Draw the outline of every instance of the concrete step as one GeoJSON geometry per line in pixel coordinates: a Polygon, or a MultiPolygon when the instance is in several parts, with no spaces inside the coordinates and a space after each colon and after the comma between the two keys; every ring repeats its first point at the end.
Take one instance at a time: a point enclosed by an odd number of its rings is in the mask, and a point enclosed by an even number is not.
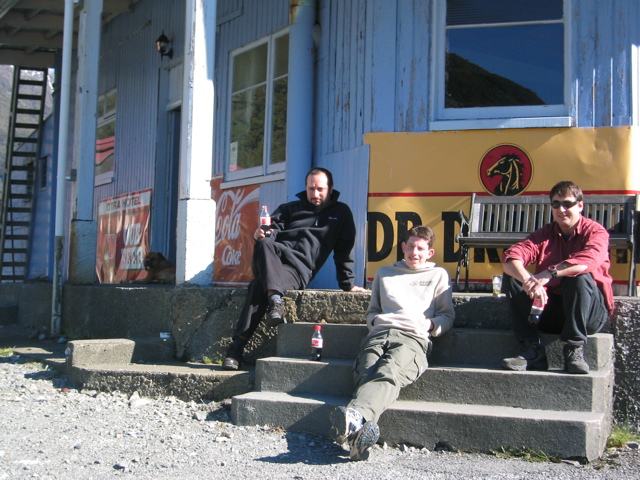
{"type": "Polygon", "coordinates": [[[81,340],[67,342],[67,374],[76,388],[103,391],[119,391],[130,394],[136,392],[145,397],[173,396],[186,401],[200,401],[207,400],[220,401],[253,390],[255,375],[253,369],[236,372],[223,371],[219,365],[178,362],[174,359],[175,351],[175,342],[170,338],[156,338],[81,340]]]}
{"type": "MultiPolygon", "coordinates": [[[[592,372],[587,375],[571,375],[559,370],[543,372],[516,372],[459,365],[429,367],[416,382],[401,391],[400,400],[411,401],[502,406],[546,410],[569,411],[591,411],[604,412],[610,409],[613,384],[613,369],[592,372]]],[[[272,357],[259,360],[256,365],[255,391],[288,393],[294,395],[325,395],[350,397],[354,391],[352,361],[341,359],[331,359],[318,362],[301,359],[272,357]]]]}
{"type": "Polygon", "coordinates": [[[107,392],[118,391],[129,394],[137,392],[144,397],[154,398],[172,396],[185,401],[220,401],[252,391],[254,387],[254,370],[234,372],[222,370],[220,366],[214,366],[199,364],[187,364],[180,362],[166,362],[162,364],[102,364],[76,365],[67,369],[67,375],[77,389],[102,391],[107,392]]]}
{"type": "Polygon", "coordinates": [[[155,338],[112,339],[76,340],[68,342],[67,353],[72,366],[101,364],[105,365],[112,364],[119,365],[133,363],[158,363],[174,361],[175,353],[175,343],[172,338],[153,337],[155,338]]]}
{"type": "MultiPolygon", "coordinates": [[[[613,337],[608,334],[598,334],[590,337],[584,354],[592,370],[588,375],[570,375],[563,372],[562,344],[557,335],[543,335],[551,370],[544,372],[513,372],[500,369],[501,358],[518,354],[518,346],[511,331],[496,329],[456,328],[434,341],[429,367],[418,381],[403,390],[400,397],[380,419],[381,441],[396,444],[403,443],[430,448],[442,443],[456,449],[486,451],[502,447],[529,448],[564,457],[598,458],[604,450],[611,427],[613,379],[613,337]]],[[[290,430],[307,431],[330,437],[328,417],[332,407],[347,404],[353,392],[352,363],[368,330],[364,325],[323,325],[323,362],[309,361],[311,335],[315,324],[296,323],[279,325],[277,349],[278,356],[259,360],[256,365],[256,391],[233,397],[232,416],[237,425],[269,424],[290,430]]]]}
{"type": "MultiPolygon", "coordinates": [[[[429,361],[431,366],[454,364],[479,365],[500,367],[503,358],[514,356],[519,353],[519,345],[516,341],[512,331],[505,330],[462,328],[454,328],[443,336],[433,339],[433,349],[429,361]]],[[[354,359],[359,352],[362,339],[366,336],[368,331],[366,325],[345,325],[323,324],[322,332],[324,343],[323,358],[342,359],[354,359]]],[[[277,357],[309,358],[311,352],[310,342],[316,323],[289,323],[278,326],[277,349],[277,357]]],[[[590,336],[585,351],[585,359],[592,370],[609,370],[613,363],[613,336],[609,334],[598,334],[590,336]]],[[[550,369],[564,369],[564,362],[562,352],[563,343],[559,341],[559,335],[542,335],[541,339],[546,349],[550,369]]]]}
{"type": "MultiPolygon", "coordinates": [[[[599,457],[604,450],[611,420],[605,413],[554,411],[495,406],[426,402],[398,401],[383,414],[379,423],[381,434],[379,441],[391,444],[406,444],[433,449],[438,445],[445,445],[453,449],[486,452],[504,447],[529,448],[565,458],[577,457],[592,460],[599,457]]],[[[232,419],[238,425],[276,425],[288,430],[311,432],[330,438],[329,414],[334,407],[347,404],[349,397],[318,395],[294,395],[278,392],[251,392],[234,398],[232,405],[232,419]]]]}

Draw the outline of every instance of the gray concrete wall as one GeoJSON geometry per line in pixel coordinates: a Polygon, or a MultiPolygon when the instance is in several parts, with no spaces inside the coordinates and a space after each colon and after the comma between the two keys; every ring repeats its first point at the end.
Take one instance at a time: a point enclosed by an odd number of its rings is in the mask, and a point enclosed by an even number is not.
{"type": "MultiPolygon", "coordinates": [[[[171,332],[176,344],[176,357],[181,360],[200,361],[205,357],[218,361],[222,359],[233,332],[241,308],[246,297],[246,288],[232,288],[156,286],[84,286],[64,285],[63,297],[62,333],[70,339],[96,338],[131,338],[158,337],[161,332],[171,332]]],[[[611,323],[604,331],[614,334],[616,343],[615,392],[615,416],[617,421],[625,421],[640,427],[640,298],[616,297],[616,309],[611,323]]],[[[347,293],[334,290],[287,291],[285,302],[287,314],[290,321],[362,324],[369,299],[369,293],[347,293]]],[[[0,284],[0,304],[17,305],[18,309],[6,308],[6,312],[17,312],[16,322],[24,326],[49,326],[50,320],[51,284],[0,284]]],[[[459,328],[487,328],[510,329],[506,300],[486,294],[471,295],[457,293],[453,295],[456,312],[455,326],[459,328]]],[[[266,328],[261,324],[246,352],[246,361],[253,364],[256,358],[275,355],[277,330],[266,328]]]]}
{"type": "Polygon", "coordinates": [[[5,318],[3,321],[7,323],[11,322],[36,329],[43,327],[50,327],[51,319],[52,285],[49,283],[31,283],[27,284],[11,283],[0,283],[0,304],[4,304],[15,318],[5,318]],[[9,306],[17,307],[19,308],[8,308],[9,306]]]}
{"type": "Polygon", "coordinates": [[[620,422],[628,422],[640,430],[640,300],[636,298],[632,300],[618,298],[616,302],[616,309],[609,330],[614,334],[615,344],[615,375],[614,398],[614,415],[616,420],[620,422]]]}

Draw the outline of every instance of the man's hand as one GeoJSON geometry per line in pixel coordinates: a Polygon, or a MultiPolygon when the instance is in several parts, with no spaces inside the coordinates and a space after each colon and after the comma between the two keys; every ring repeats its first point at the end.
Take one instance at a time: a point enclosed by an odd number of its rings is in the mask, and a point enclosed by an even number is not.
{"type": "MultiPolygon", "coordinates": [[[[262,238],[265,238],[266,236],[265,230],[264,230],[261,228],[257,228],[253,236],[256,241],[262,238]]],[[[272,235],[273,230],[274,229],[270,229],[268,230],[272,235]]]]}
{"type": "Polygon", "coordinates": [[[542,301],[543,306],[547,304],[548,298],[547,292],[545,285],[549,282],[550,278],[549,274],[546,272],[542,272],[537,275],[532,275],[525,279],[523,283],[523,287],[525,292],[529,297],[533,299],[538,298],[542,301]]]}
{"type": "Polygon", "coordinates": [[[526,269],[521,261],[517,259],[508,259],[503,265],[504,272],[522,283],[524,292],[532,299],[538,298],[542,300],[543,305],[546,305],[548,298],[545,286],[551,278],[551,274],[547,271],[540,272],[536,275],[533,275],[526,269]]]}
{"type": "Polygon", "coordinates": [[[368,290],[362,287],[354,285],[349,291],[352,292],[367,292],[368,290]]]}

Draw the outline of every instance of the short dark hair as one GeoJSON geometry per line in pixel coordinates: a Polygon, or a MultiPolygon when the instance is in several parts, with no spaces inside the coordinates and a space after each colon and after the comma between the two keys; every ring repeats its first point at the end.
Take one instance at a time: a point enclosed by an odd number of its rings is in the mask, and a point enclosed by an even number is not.
{"type": "Polygon", "coordinates": [[[427,226],[421,225],[419,226],[415,226],[409,230],[406,238],[408,239],[413,236],[421,238],[426,240],[431,248],[434,246],[435,240],[435,235],[432,229],[427,226]]]}
{"type": "Polygon", "coordinates": [[[326,175],[328,182],[328,187],[331,188],[333,187],[333,180],[332,173],[328,170],[324,168],[320,167],[313,167],[307,174],[305,178],[305,184],[306,186],[306,181],[310,175],[316,175],[320,173],[322,173],[326,175]]]}
{"type": "Polygon", "coordinates": [[[570,181],[561,181],[552,187],[549,196],[550,199],[557,195],[563,197],[567,197],[571,196],[575,197],[578,202],[583,201],[583,193],[579,186],[574,183],[570,181]]]}

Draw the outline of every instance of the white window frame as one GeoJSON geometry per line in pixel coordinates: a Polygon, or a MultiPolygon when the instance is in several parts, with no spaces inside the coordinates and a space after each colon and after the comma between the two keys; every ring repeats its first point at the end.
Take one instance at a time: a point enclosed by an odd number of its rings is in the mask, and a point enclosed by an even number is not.
{"type": "Polygon", "coordinates": [[[434,13],[435,25],[432,46],[432,66],[430,130],[437,131],[450,130],[513,128],[554,127],[568,127],[576,125],[575,119],[569,115],[569,107],[571,99],[571,91],[570,70],[571,59],[570,24],[571,0],[564,0],[563,10],[564,36],[564,104],[560,105],[525,106],[458,108],[444,108],[445,76],[446,18],[446,6],[447,0],[434,0],[434,13]]]}
{"type": "MultiPolygon", "coordinates": [[[[286,168],[286,161],[275,164],[270,163],[272,134],[273,104],[273,90],[274,82],[284,76],[274,78],[275,68],[275,43],[277,39],[290,33],[288,27],[279,31],[272,33],[246,45],[230,52],[228,88],[227,97],[228,104],[227,109],[227,133],[225,163],[225,185],[257,183],[273,181],[277,179],[283,179],[286,168]],[[266,89],[266,100],[265,111],[263,160],[262,165],[235,171],[230,170],[230,161],[232,153],[231,136],[231,121],[233,86],[234,60],[236,56],[259,46],[268,42],[268,55],[266,89]],[[233,182],[228,184],[226,182],[233,182]]],[[[285,77],[289,77],[288,69],[285,77]]]]}

